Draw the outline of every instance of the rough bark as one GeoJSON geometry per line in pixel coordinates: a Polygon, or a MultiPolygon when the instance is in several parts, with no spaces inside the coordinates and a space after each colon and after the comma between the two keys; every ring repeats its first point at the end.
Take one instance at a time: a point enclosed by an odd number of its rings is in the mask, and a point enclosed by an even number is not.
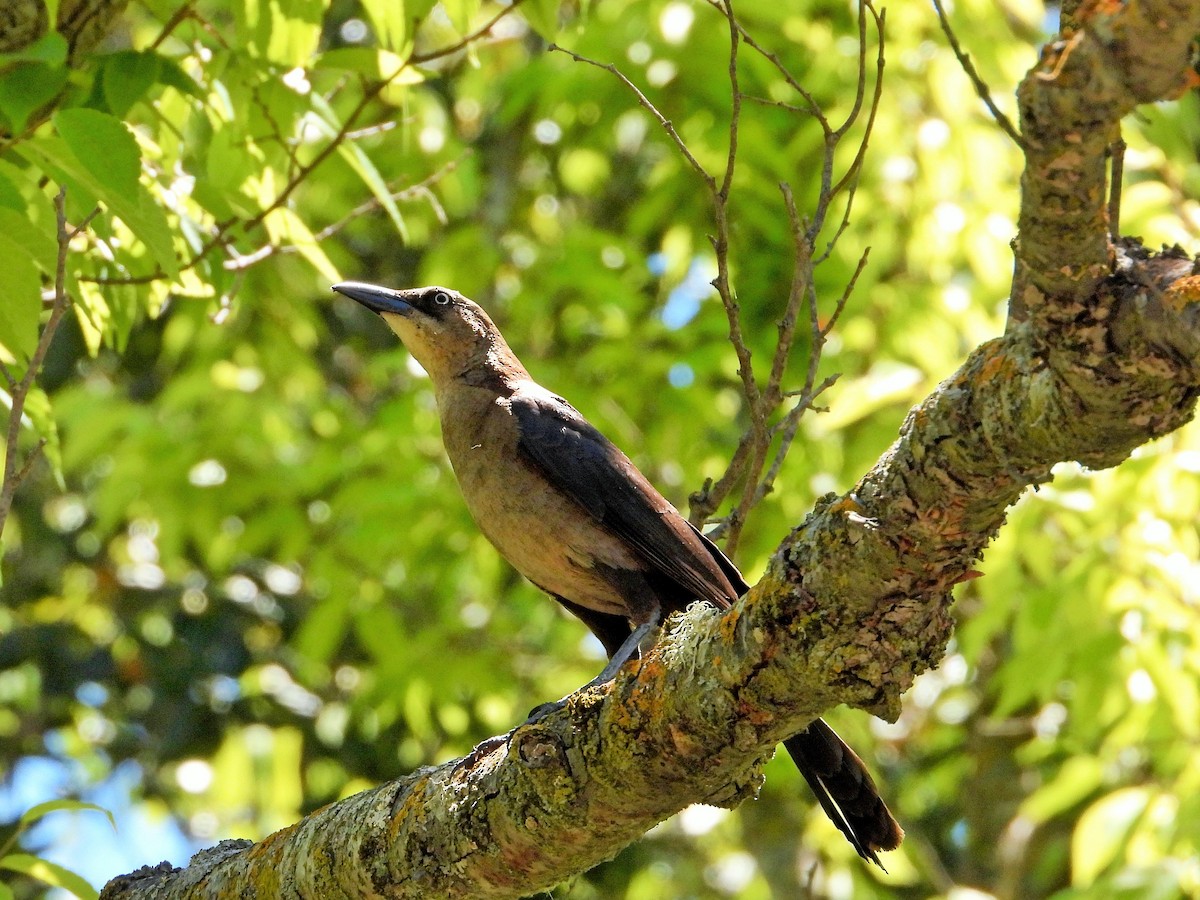
{"type": "MultiPolygon", "coordinates": [[[[70,62],[75,63],[84,57],[111,31],[127,4],[127,0],[63,0],[58,7],[57,29],[68,42],[70,62]]],[[[44,34],[49,23],[45,0],[4,0],[0,5],[0,53],[12,53],[25,48],[44,34]]]]}
{"type": "Polygon", "coordinates": [[[785,737],[840,702],[892,718],[916,674],[938,662],[951,632],[951,591],[970,571],[1023,489],[1048,479],[1054,463],[1074,459],[1096,468],[1117,465],[1136,447],[1189,421],[1200,389],[1200,277],[1192,260],[1175,251],[1152,256],[1133,243],[1110,243],[1104,218],[1104,150],[1122,115],[1139,103],[1171,93],[1185,78],[1189,37],[1200,31],[1200,3],[1086,4],[1075,11],[1081,28],[1052,45],[1020,88],[1022,123],[1029,143],[1012,311],[1006,335],[983,345],[906,420],[896,442],[849,495],[824,497],[809,518],[784,541],[759,584],[727,615],[699,606],[670,624],[652,653],[626,668],[612,686],[577,694],[563,711],[484,744],[470,757],[413,775],[329,806],[259,843],[225,842],[179,870],[165,865],[113,880],[104,898],[263,897],[523,897],[610,857],[653,825],[694,801],[734,805],[758,787],[758,764],[785,737]]]}

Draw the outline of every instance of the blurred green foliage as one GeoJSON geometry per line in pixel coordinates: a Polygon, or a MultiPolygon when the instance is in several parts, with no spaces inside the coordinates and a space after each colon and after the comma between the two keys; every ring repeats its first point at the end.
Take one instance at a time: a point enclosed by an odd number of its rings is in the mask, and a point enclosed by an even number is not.
{"type": "MultiPolygon", "coordinates": [[[[327,290],[340,277],[398,285],[449,283],[486,305],[537,379],[563,394],[620,444],[677,505],[725,466],[747,419],[720,303],[679,289],[713,276],[711,200],[661,127],[614,76],[546,49],[548,39],[618,68],[643,89],[710,172],[725,165],[729,129],[728,27],[700,1],[564,3],[531,0],[452,54],[442,55],[503,10],[480,0],[261,3],[255,0],[148,1],[129,9],[105,49],[71,70],[56,34],[0,64],[0,267],[8,276],[0,323],[4,362],[18,375],[36,343],[40,288],[56,271],[54,192],[64,185],[71,221],[104,210],[72,245],[65,276],[75,312],[52,344],[22,439],[53,441],[20,490],[5,530],[0,620],[0,773],[31,755],[72,760],[94,785],[130,759],[145,773],[135,802],[173,815],[200,840],[263,835],[332,800],[426,764],[450,759],[593,675],[602,656],[580,627],[502,563],[468,518],[443,455],[430,386],[379,321],[327,290]]],[[[1069,466],[1019,505],[957,606],[960,629],[941,667],[918,681],[895,725],[835,712],[835,724],[868,759],[909,837],[883,874],[859,864],[786,765],[771,764],[762,798],[731,814],[695,807],[553,894],[564,898],[867,897],[1183,897],[1200,890],[1199,433],[1194,427],[1144,448],[1117,471],[1091,474],[1069,466]]],[[[820,376],[841,373],[823,415],[809,416],[773,491],[752,515],[737,561],[751,578],[822,492],[848,489],[887,447],[905,413],[978,343],[1002,330],[1021,157],[983,110],[926,6],[888,6],[886,90],[849,227],[817,277],[826,316],[867,246],[871,260],[826,351],[820,376]]],[[[792,272],[792,245],[778,183],[790,183],[803,212],[817,196],[821,146],[816,123],[776,103],[746,101],[731,208],[733,277],[755,361],[769,359],[792,272]]],[[[1131,119],[1123,226],[1151,242],[1197,245],[1197,107],[1192,95],[1131,119]]],[[[783,61],[835,121],[850,108],[857,65],[856,12],[847,2],[738,3],[745,29],[783,61]]],[[[1036,55],[1046,12],[1031,0],[964,0],[952,18],[1002,108],[1036,55]]],[[[743,46],[742,91],[763,101],[799,102],[775,69],[743,46]]],[[[800,337],[789,377],[800,387],[809,347],[800,337]]]]}

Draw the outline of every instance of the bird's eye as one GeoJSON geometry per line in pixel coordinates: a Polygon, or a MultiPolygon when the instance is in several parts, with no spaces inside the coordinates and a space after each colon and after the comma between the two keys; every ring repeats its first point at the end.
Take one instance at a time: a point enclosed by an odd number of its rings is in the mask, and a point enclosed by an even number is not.
{"type": "Polygon", "coordinates": [[[451,298],[447,292],[438,290],[433,295],[433,300],[438,305],[447,305],[450,301],[451,298]]]}

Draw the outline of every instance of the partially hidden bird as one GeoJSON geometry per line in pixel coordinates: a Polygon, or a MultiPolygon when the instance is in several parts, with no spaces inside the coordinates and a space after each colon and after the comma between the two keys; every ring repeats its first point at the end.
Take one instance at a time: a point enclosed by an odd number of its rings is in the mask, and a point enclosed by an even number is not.
{"type": "MultiPolygon", "coordinates": [[[[482,307],[454,290],[438,286],[399,290],[358,282],[342,282],[332,288],[381,316],[432,380],[445,448],[472,517],[490,542],[525,577],[581,620],[597,637],[611,659],[592,684],[610,680],[629,657],[637,653],[663,618],[699,600],[727,610],[749,587],[725,554],[666,500],[624,454],[564,399],[534,381],[482,307]]],[[[881,866],[877,851],[896,849],[904,833],[884,803],[863,761],[823,720],[818,719],[783,744],[828,816],[862,857],[881,866]]]]}

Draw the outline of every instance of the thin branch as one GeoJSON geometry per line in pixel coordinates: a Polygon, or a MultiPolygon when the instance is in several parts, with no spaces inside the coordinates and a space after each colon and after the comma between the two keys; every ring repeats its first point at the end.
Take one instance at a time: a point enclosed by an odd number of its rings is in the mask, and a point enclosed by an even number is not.
{"type": "Polygon", "coordinates": [[[720,189],[714,193],[714,214],[716,234],[712,239],[718,270],[713,285],[721,299],[728,323],[728,338],[737,356],[743,392],[750,416],[747,445],[746,477],[743,482],[742,495],[736,508],[731,514],[724,534],[726,551],[731,557],[735,554],[745,520],[754,502],[755,482],[764,462],[769,443],[767,424],[769,410],[755,377],[750,349],[741,325],[740,307],[731,284],[729,265],[729,197],[736,168],[741,111],[741,94],[737,67],[740,44],[740,31],[731,0],[721,0],[720,8],[727,22],[729,33],[729,57],[727,69],[731,99],[727,161],[720,189]]]}
{"type": "Polygon", "coordinates": [[[1026,147],[1023,138],[1007,116],[996,104],[992,98],[990,88],[977,72],[968,54],[963,50],[951,25],[943,6],[942,0],[932,0],[942,29],[961,67],[967,75],[978,94],[1001,129],[1021,148],[1026,147]]]}
{"type": "Polygon", "coordinates": [[[815,400],[839,379],[839,372],[827,377],[818,385],[801,393],[800,398],[782,420],[773,427],[771,435],[782,434],[780,445],[767,471],[761,480],[756,493],[756,502],[761,500],[771,492],[797,432],[804,413],[811,409],[818,409],[813,405],[815,400]]]}
{"type": "Polygon", "coordinates": [[[793,237],[794,258],[792,278],[785,313],[778,326],[779,335],[765,393],[766,402],[773,407],[778,404],[782,396],[782,385],[795,334],[800,309],[811,285],[812,258],[810,245],[804,238],[804,227],[797,210],[790,186],[785,182],[779,185],[788,215],[793,237]]]}
{"type": "Polygon", "coordinates": [[[768,60],[805,102],[805,107],[743,95],[736,87],[736,69],[730,68],[738,98],[815,117],[823,130],[823,150],[818,197],[811,221],[800,218],[789,185],[781,184],[794,244],[793,274],[767,381],[761,392],[745,386],[750,354],[740,331],[737,303],[728,290],[728,245],[721,242],[722,228],[727,223],[724,198],[716,196],[717,237],[713,239],[718,261],[718,278],[714,281],[730,319],[730,339],[736,350],[751,419],[724,474],[714,482],[710,479],[690,499],[693,524],[706,523],[739,483],[743,486],[736,508],[708,533],[715,538],[728,536],[727,551],[732,552],[749,512],[771,489],[798,428],[801,415],[810,408],[816,395],[834,382],[836,375],[815,386],[823,348],[831,329],[840,316],[866,262],[865,253],[824,327],[818,315],[813,269],[828,258],[849,223],[860,173],[882,97],[885,17],[867,0],[858,5],[859,46],[855,98],[841,125],[834,129],[814,98],[789,71],[776,54],[761,46],[735,19],[723,0],[708,1],[728,19],[734,37],[768,60]],[[807,308],[812,343],[804,388],[785,392],[783,385],[802,306],[807,308]],[[839,145],[867,108],[867,121],[853,161],[841,177],[834,181],[835,154],[839,145]],[[846,200],[839,225],[822,254],[814,259],[813,248],[834,198],[844,191],[846,200]],[[868,104],[868,15],[873,19],[878,39],[874,86],[868,104]],[[774,425],[766,424],[785,398],[801,397],[774,425]],[[767,469],[767,455],[771,441],[782,434],[783,441],[767,469]]]}
{"type": "MultiPolygon", "coordinates": [[[[861,5],[870,12],[875,21],[876,31],[879,38],[876,60],[876,70],[875,85],[862,138],[855,157],[846,172],[833,189],[833,194],[837,195],[849,184],[856,182],[862,166],[881,102],[884,79],[885,60],[884,47],[884,34],[886,11],[876,11],[869,1],[861,5]]],[[[865,45],[865,21],[860,26],[859,70],[860,94],[866,68],[865,45]]],[[[861,102],[856,102],[855,120],[861,108],[861,102]]],[[[848,118],[843,128],[848,129],[853,120],[848,118]]],[[[837,133],[839,137],[846,132],[840,128],[837,133]]],[[[850,212],[848,202],[847,218],[850,212]]]]}
{"type": "Polygon", "coordinates": [[[547,48],[549,52],[558,51],[570,56],[573,60],[590,65],[608,72],[620,80],[636,97],[640,105],[655,117],[688,162],[711,190],[717,191],[716,180],[695,157],[672,124],[631,80],[620,71],[614,64],[601,62],[585,57],[559,45],[552,43],[547,48]]]}
{"type": "Polygon", "coordinates": [[[157,50],[181,23],[194,16],[194,8],[196,0],[186,0],[169,18],[151,44],[150,49],[157,50]]]}
{"type": "Polygon", "coordinates": [[[732,6],[732,0],[723,0],[724,12],[729,25],[729,38],[730,44],[728,70],[731,100],[731,109],[729,123],[728,152],[725,173],[719,193],[722,200],[727,200],[731,189],[736,166],[742,97],[740,89],[737,67],[739,48],[739,30],[732,6]]]}
{"type": "Polygon", "coordinates": [[[1110,236],[1114,239],[1120,238],[1120,219],[1123,182],[1123,173],[1126,144],[1119,132],[1118,125],[1118,136],[1109,147],[1110,161],[1110,175],[1108,211],[1108,226],[1110,236]]]}
{"type": "MultiPolygon", "coordinates": [[[[771,63],[788,85],[805,100],[808,107],[808,111],[822,126],[827,134],[831,130],[828,120],[815,98],[795,77],[786,67],[777,55],[761,46],[745,28],[738,23],[737,28],[742,41],[771,63]]],[[[709,4],[719,10],[723,11],[717,0],[708,0],[709,4]]],[[[772,102],[770,101],[759,101],[758,98],[746,97],[757,102],[772,102]]]]}
{"type": "Polygon", "coordinates": [[[496,24],[520,6],[525,0],[511,0],[508,6],[503,7],[490,19],[486,23],[457,42],[450,45],[423,53],[411,53],[405,65],[424,63],[454,55],[476,41],[487,35],[496,24]]]}
{"type": "Polygon", "coordinates": [[[865,98],[867,76],[866,57],[866,14],[869,9],[879,29],[881,18],[868,1],[864,0],[858,6],[858,69],[856,77],[855,96],[851,109],[841,125],[833,131],[833,136],[838,139],[845,135],[857,120],[865,98]]]}
{"type": "MultiPolygon", "coordinates": [[[[440,221],[446,222],[445,211],[429,188],[456,170],[463,161],[472,155],[469,149],[456,159],[449,161],[436,171],[420,181],[392,193],[390,199],[403,202],[419,196],[425,197],[433,207],[440,221]]],[[[236,255],[222,264],[227,271],[238,271],[246,269],[276,254],[298,253],[299,249],[293,245],[267,244],[247,254],[236,255]]],[[[358,217],[374,212],[383,205],[378,197],[372,196],[338,220],[313,234],[313,243],[319,243],[337,233],[358,217]]]]}
{"type": "Polygon", "coordinates": [[[68,228],[65,207],[66,189],[61,187],[54,201],[57,224],[57,251],[53,305],[47,322],[40,336],[26,371],[20,381],[14,381],[12,373],[5,369],[5,375],[10,384],[10,417],[6,434],[3,478],[0,484],[0,534],[2,534],[17,489],[28,475],[44,447],[45,439],[40,440],[18,469],[20,429],[28,396],[33,388],[55,333],[70,304],[66,289],[66,265],[71,240],[81,232],[100,210],[95,209],[75,228],[68,228]]]}

